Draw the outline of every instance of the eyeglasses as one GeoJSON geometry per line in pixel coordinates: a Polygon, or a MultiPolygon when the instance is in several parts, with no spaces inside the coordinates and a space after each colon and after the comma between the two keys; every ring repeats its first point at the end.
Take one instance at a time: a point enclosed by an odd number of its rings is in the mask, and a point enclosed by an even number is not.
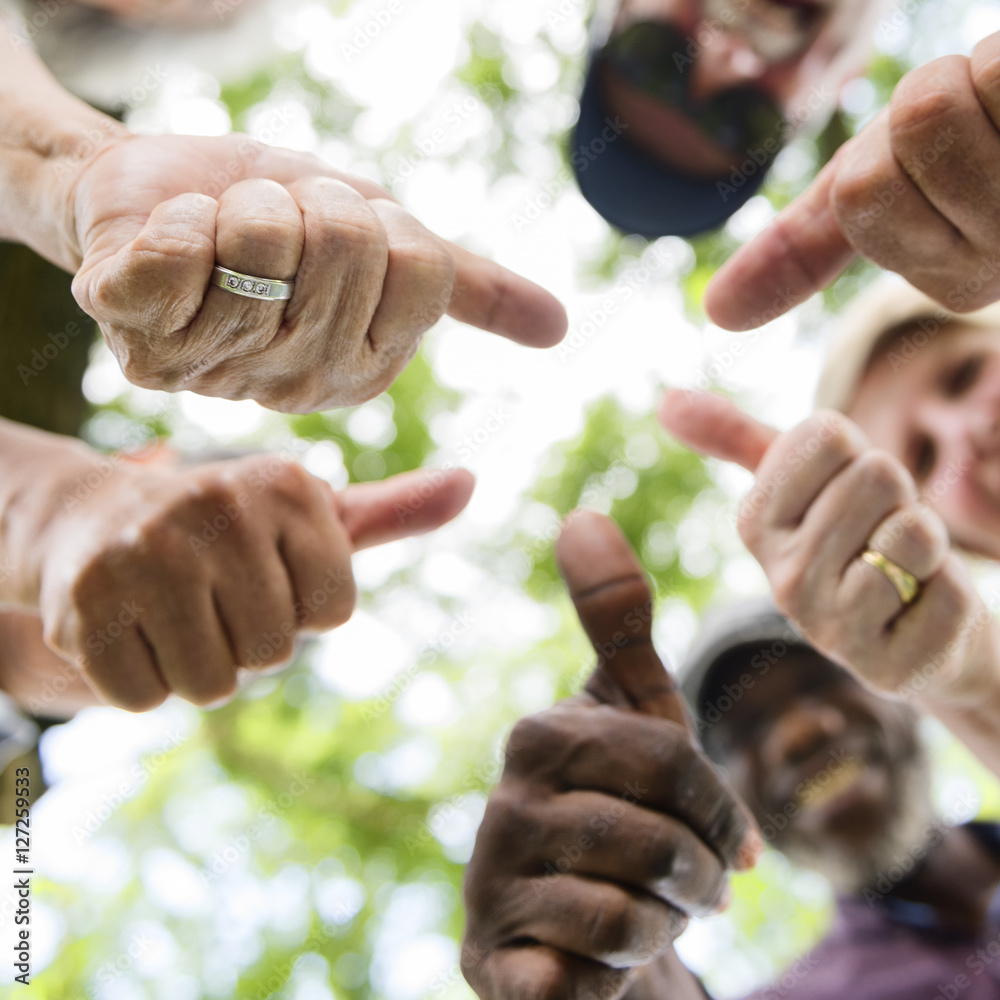
{"type": "Polygon", "coordinates": [[[692,56],[688,54],[689,39],[674,26],[663,22],[641,21],[631,23],[620,32],[612,35],[601,49],[601,58],[635,88],[688,118],[706,135],[725,150],[742,155],[763,150],[769,157],[780,147],[783,135],[784,117],[774,100],[760,89],[751,86],[735,87],[701,100],[690,97],[692,56]]]}

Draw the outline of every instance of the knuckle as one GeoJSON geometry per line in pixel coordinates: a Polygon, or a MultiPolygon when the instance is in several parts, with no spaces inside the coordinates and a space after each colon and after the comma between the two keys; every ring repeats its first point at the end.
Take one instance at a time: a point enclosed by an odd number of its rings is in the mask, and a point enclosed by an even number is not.
{"type": "Polygon", "coordinates": [[[802,559],[787,558],[771,569],[768,575],[773,598],[777,608],[785,615],[798,620],[803,606],[803,598],[806,585],[807,569],[806,563],[802,559]]]}
{"type": "Polygon", "coordinates": [[[870,209],[879,187],[877,178],[870,171],[853,168],[849,161],[837,174],[832,184],[830,198],[835,217],[842,224],[853,221],[870,209]]]}
{"type": "Polygon", "coordinates": [[[751,554],[756,554],[760,548],[765,536],[765,529],[753,502],[756,495],[755,491],[751,490],[740,505],[737,521],[737,532],[744,545],[751,554]]]}
{"type": "Polygon", "coordinates": [[[558,736],[552,723],[552,712],[548,711],[522,717],[512,728],[507,745],[507,769],[519,773],[526,768],[535,768],[540,761],[544,761],[558,740],[558,736]]]}
{"type": "Polygon", "coordinates": [[[950,554],[934,578],[934,599],[943,614],[948,620],[959,622],[969,616],[973,608],[973,598],[966,578],[964,569],[956,555],[950,554]]]}
{"type": "Polygon", "coordinates": [[[152,389],[161,389],[167,386],[169,379],[165,379],[157,364],[156,359],[138,356],[134,351],[116,352],[123,375],[131,384],[141,388],[152,389]]]}
{"type": "MultiPolygon", "coordinates": [[[[314,610],[307,608],[303,626],[314,629],[327,630],[338,628],[350,620],[356,607],[357,599],[357,587],[353,576],[349,574],[347,579],[339,579],[333,591],[323,589],[323,594],[330,595],[325,599],[320,599],[313,602],[314,610]]],[[[317,591],[313,596],[319,598],[321,593],[317,591]]]]}
{"type": "Polygon", "coordinates": [[[273,480],[274,488],[288,499],[299,500],[310,497],[314,494],[316,479],[297,461],[279,458],[275,456],[268,456],[269,460],[265,467],[271,468],[274,461],[278,463],[274,470],[273,480]]]}
{"type": "Polygon", "coordinates": [[[109,698],[110,703],[114,706],[136,714],[148,712],[162,705],[167,699],[169,692],[162,688],[152,688],[142,692],[116,693],[109,698]]]}
{"type": "Polygon", "coordinates": [[[227,234],[227,257],[249,249],[265,248],[274,251],[283,251],[290,247],[296,247],[302,242],[301,214],[296,213],[295,217],[272,215],[243,216],[234,230],[227,234]]]}
{"type": "Polygon", "coordinates": [[[201,677],[197,688],[185,694],[185,699],[198,706],[203,707],[231,699],[235,695],[238,688],[237,676],[233,670],[226,671],[214,671],[206,676],[201,677]]]}
{"type": "Polygon", "coordinates": [[[919,553],[931,559],[939,558],[943,559],[951,547],[946,527],[940,517],[930,512],[923,512],[917,511],[913,516],[912,521],[905,523],[905,530],[908,537],[908,543],[919,553]]]}
{"type": "Polygon", "coordinates": [[[614,891],[609,889],[595,900],[593,908],[584,921],[583,930],[589,953],[596,956],[607,956],[616,955],[630,951],[636,931],[637,917],[637,907],[632,898],[620,891],[614,891]]]}
{"type": "Polygon", "coordinates": [[[912,480],[902,463],[893,455],[880,449],[870,448],[865,451],[854,460],[854,471],[865,485],[880,495],[892,497],[908,496],[911,491],[912,480]]]}
{"type": "Polygon", "coordinates": [[[992,101],[1000,95],[1000,42],[994,34],[976,44],[971,57],[970,71],[973,85],[979,95],[992,101]]]}
{"type": "Polygon", "coordinates": [[[927,131],[937,129],[944,120],[953,122],[965,117],[969,110],[967,99],[970,95],[953,86],[942,86],[941,80],[968,75],[967,66],[968,60],[964,57],[942,57],[908,73],[897,86],[890,101],[890,131],[893,139],[908,143],[917,140],[927,131]],[[957,61],[961,63],[962,74],[949,73],[957,61]]]}
{"type": "Polygon", "coordinates": [[[118,546],[103,548],[94,554],[76,569],[68,588],[67,597],[72,608],[82,617],[96,614],[105,603],[108,595],[114,592],[116,574],[113,567],[119,566],[130,558],[130,554],[118,546]]]}
{"type": "Polygon", "coordinates": [[[484,817],[484,832],[490,842],[500,849],[495,858],[509,862],[514,859],[509,855],[516,845],[517,854],[537,854],[542,842],[544,833],[543,824],[539,823],[538,809],[533,792],[522,783],[501,782],[488,799],[488,821],[484,817]]]}
{"type": "Polygon", "coordinates": [[[860,449],[855,425],[843,414],[834,410],[817,411],[803,426],[809,428],[811,440],[815,440],[817,444],[817,454],[823,453],[846,462],[857,455],[860,449]]]}

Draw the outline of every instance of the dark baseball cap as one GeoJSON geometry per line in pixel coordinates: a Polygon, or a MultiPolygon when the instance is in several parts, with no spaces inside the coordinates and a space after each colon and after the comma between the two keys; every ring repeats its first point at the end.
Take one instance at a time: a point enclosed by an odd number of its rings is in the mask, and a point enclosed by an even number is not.
{"type": "Polygon", "coordinates": [[[664,163],[629,140],[628,127],[605,103],[600,82],[600,51],[591,55],[581,99],[579,117],[573,133],[570,160],[582,195],[609,223],[626,233],[653,239],[668,235],[694,236],[722,225],[761,188],[769,164],[753,161],[726,178],[717,179],[691,175],[664,163]]]}

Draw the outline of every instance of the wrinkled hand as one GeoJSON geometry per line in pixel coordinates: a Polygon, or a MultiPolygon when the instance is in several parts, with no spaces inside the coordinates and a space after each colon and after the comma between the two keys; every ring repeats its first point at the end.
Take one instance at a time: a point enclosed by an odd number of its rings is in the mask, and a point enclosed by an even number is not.
{"type": "Polygon", "coordinates": [[[953,311],[967,312],[1000,300],[1000,177],[995,166],[1000,162],[1000,31],[979,43],[970,58],[955,55],[937,59],[908,73],[897,86],[887,109],[841,148],[808,189],[779,214],[769,228],[738,251],[717,274],[706,290],[705,306],[713,321],[730,330],[751,329],[775,317],[831,283],[857,254],[904,276],[916,287],[953,311]]]}
{"type": "MultiPolygon", "coordinates": [[[[645,578],[624,537],[609,519],[587,512],[572,514],[557,544],[557,556],[583,626],[601,657],[584,693],[519,722],[510,737],[504,774],[488,803],[466,879],[468,924],[462,959],[465,976],[483,1000],[543,1000],[594,995],[613,1000],[634,983],[636,968],[656,963],[661,980],[672,955],[672,943],[691,916],[716,912],[725,898],[727,867],[750,867],[763,845],[743,807],[695,745],[682,699],[651,645],[651,597],[645,578]]],[[[675,959],[673,977],[679,990],[662,996],[703,996],[675,959]]]]}
{"type": "Polygon", "coordinates": [[[383,482],[351,486],[338,493],[294,462],[272,455],[257,456],[187,468],[151,468],[120,461],[94,489],[68,486],[38,540],[39,609],[47,645],[78,665],[91,687],[109,703],[138,712],[154,707],[172,692],[199,705],[215,703],[234,693],[238,667],[256,669],[290,660],[297,633],[335,628],[350,619],[356,598],[350,558],[355,550],[433,529],[454,517],[466,505],[472,490],[472,476],[461,470],[412,472],[383,482]]]}
{"type": "Polygon", "coordinates": [[[67,181],[71,258],[80,264],[72,288],[81,307],[95,318],[129,381],[147,388],[190,391],[232,399],[251,398],[273,409],[302,412],[363,402],[386,388],[412,357],[423,333],[445,314],[533,347],[551,346],[565,334],[566,316],[558,302],[536,285],[431,233],[374,184],[336,172],[314,156],[264,146],[239,134],[217,137],[178,136],[107,138],[67,181]],[[208,284],[215,263],[253,276],[296,281],[289,302],[253,300],[208,284]]]}
{"type": "Polygon", "coordinates": [[[951,550],[944,522],[918,495],[911,475],[893,455],[870,446],[860,428],[835,411],[820,411],[783,434],[754,420],[722,396],[679,390],[666,393],[659,416],[666,429],[696,451],[739,464],[756,474],[755,484],[740,506],[738,526],[742,540],[767,573],[777,606],[799,625],[810,642],[823,653],[851,669],[864,682],[881,692],[929,696],[965,705],[993,690],[998,653],[992,620],[959,556],[951,550]],[[876,550],[923,582],[918,598],[906,607],[884,573],[858,559],[867,547],[876,550]]]}

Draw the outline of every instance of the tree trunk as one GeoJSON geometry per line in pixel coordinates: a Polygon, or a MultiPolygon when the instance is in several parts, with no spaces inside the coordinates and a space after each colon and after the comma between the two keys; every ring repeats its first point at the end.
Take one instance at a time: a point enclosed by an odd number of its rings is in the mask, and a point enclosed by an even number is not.
{"type": "Polygon", "coordinates": [[[20,244],[0,243],[0,416],[56,433],[76,436],[91,410],[82,390],[82,379],[96,331],[94,321],[79,308],[71,293],[71,276],[20,244]]]}

